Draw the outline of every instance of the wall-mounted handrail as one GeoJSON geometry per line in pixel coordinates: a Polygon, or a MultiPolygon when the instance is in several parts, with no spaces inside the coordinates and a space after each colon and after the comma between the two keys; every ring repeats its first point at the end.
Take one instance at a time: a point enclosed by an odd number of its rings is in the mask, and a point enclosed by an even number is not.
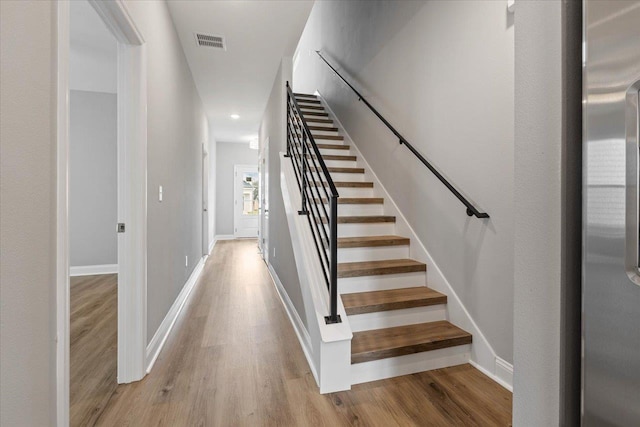
{"type": "Polygon", "coordinates": [[[311,132],[307,125],[294,93],[287,81],[287,112],[286,121],[287,137],[286,156],[291,159],[299,189],[301,193],[302,205],[299,214],[307,216],[312,235],[329,293],[329,315],[325,317],[326,323],[340,323],[341,319],[337,312],[337,300],[338,296],[337,281],[337,251],[338,191],[311,132]],[[328,201],[329,211],[325,208],[324,200],[328,201]]]}
{"type": "Polygon", "coordinates": [[[337,76],[357,95],[358,99],[364,103],[385,125],[398,139],[400,144],[406,146],[454,195],[467,208],[466,212],[468,216],[475,216],[478,218],[489,218],[488,214],[480,211],[472,204],[443,176],[436,169],[427,159],[418,152],[416,148],[407,141],[379,112],[350,84],[323,56],[320,51],[315,51],[318,55],[337,76]]]}

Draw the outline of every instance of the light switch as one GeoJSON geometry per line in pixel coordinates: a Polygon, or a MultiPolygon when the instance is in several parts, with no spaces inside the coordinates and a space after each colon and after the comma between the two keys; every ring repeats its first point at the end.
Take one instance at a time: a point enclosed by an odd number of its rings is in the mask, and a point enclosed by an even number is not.
{"type": "Polygon", "coordinates": [[[162,202],[163,200],[163,188],[160,184],[159,188],[159,192],[158,196],[159,202],[162,202]]]}

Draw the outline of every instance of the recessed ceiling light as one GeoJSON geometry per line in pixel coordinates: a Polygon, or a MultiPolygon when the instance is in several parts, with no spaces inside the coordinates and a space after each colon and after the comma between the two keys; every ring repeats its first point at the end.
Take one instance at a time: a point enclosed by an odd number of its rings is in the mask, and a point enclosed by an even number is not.
{"type": "Polygon", "coordinates": [[[231,114],[230,117],[235,120],[239,119],[241,117],[237,114],[231,114]]]}

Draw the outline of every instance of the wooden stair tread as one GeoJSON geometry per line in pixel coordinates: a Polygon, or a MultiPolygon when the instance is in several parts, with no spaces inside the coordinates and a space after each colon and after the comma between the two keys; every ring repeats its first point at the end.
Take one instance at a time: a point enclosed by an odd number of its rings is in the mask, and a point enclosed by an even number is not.
{"type": "Polygon", "coordinates": [[[426,264],[410,259],[386,259],[388,260],[368,261],[339,263],[337,267],[338,271],[338,277],[343,278],[381,275],[407,273],[416,272],[422,272],[426,271],[426,264]]]}
{"type": "Polygon", "coordinates": [[[301,97],[317,99],[317,95],[312,94],[294,93],[295,98],[296,97],[301,97]]]}
{"type": "Polygon", "coordinates": [[[405,237],[393,235],[382,235],[380,236],[368,236],[342,237],[338,238],[338,248],[348,248],[371,247],[394,246],[410,245],[410,239],[405,237]]]}
{"type": "Polygon", "coordinates": [[[320,105],[299,105],[301,109],[315,110],[319,110],[324,111],[324,107],[320,105]]]}
{"type": "Polygon", "coordinates": [[[300,98],[296,97],[296,101],[299,103],[306,103],[317,104],[321,104],[321,101],[317,99],[311,98],[300,98]]]}
{"type": "MultiPolygon", "coordinates": [[[[366,223],[394,223],[396,219],[395,216],[377,215],[373,215],[369,216],[338,216],[338,224],[366,223]]],[[[322,217],[322,223],[328,223],[327,218],[322,217]]]]}
{"type": "MultiPolygon", "coordinates": [[[[350,205],[357,204],[384,204],[384,198],[374,197],[338,197],[338,204],[350,205]]],[[[325,204],[329,203],[325,197],[321,200],[325,204]]],[[[315,198],[314,200],[317,202],[321,199],[315,198]]]]}
{"type": "Polygon", "coordinates": [[[305,116],[313,116],[328,117],[328,113],[324,112],[306,111],[302,111],[304,117],[305,116]]]}
{"type": "Polygon", "coordinates": [[[308,126],[309,130],[324,131],[338,132],[338,128],[334,127],[330,127],[316,126],[310,125],[312,126],[308,126]]]}
{"type": "MultiPolygon", "coordinates": [[[[336,173],[351,173],[364,174],[364,168],[341,167],[340,167],[327,167],[327,169],[331,174],[331,172],[336,173]]],[[[314,167],[310,167],[309,169],[314,172],[319,170],[318,168],[314,167]]]]}
{"type": "MultiPolygon", "coordinates": [[[[337,187],[348,188],[373,188],[373,182],[361,182],[339,181],[334,181],[334,185],[337,187]]],[[[321,182],[316,182],[317,185],[321,185],[328,186],[328,183],[324,182],[320,183],[321,182]]]]}
{"type": "Polygon", "coordinates": [[[317,146],[320,149],[328,149],[345,150],[349,150],[350,146],[348,145],[332,144],[318,143],[317,146]]]}
{"type": "Polygon", "coordinates": [[[343,161],[356,161],[357,157],[354,155],[328,155],[324,154],[326,155],[322,155],[323,160],[343,161]]]}
{"type": "Polygon", "coordinates": [[[340,135],[323,135],[313,134],[313,138],[316,140],[322,139],[325,140],[340,140],[340,141],[344,140],[344,136],[340,135]]]}
{"type": "Polygon", "coordinates": [[[379,197],[338,197],[338,204],[384,204],[384,199],[379,197]]]}
{"type": "Polygon", "coordinates": [[[351,344],[352,352],[351,360],[352,364],[422,352],[472,343],[472,335],[447,321],[432,322],[359,332],[354,332],[351,344]]]}
{"type": "Polygon", "coordinates": [[[308,123],[321,123],[332,124],[334,120],[330,119],[314,118],[305,118],[305,121],[308,123]]]}
{"type": "Polygon", "coordinates": [[[352,315],[383,311],[438,305],[447,303],[447,296],[429,288],[424,286],[416,287],[344,294],[341,295],[344,307],[348,315],[352,315]]]}

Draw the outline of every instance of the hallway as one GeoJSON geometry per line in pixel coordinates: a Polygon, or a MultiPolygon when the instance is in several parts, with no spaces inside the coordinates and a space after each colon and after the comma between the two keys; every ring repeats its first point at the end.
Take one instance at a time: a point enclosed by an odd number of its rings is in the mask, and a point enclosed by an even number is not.
{"type": "Polygon", "coordinates": [[[242,425],[312,426],[321,425],[382,425],[510,425],[512,395],[469,365],[418,374],[354,386],[351,391],[320,395],[292,327],[279,299],[266,267],[258,254],[255,240],[219,241],[206,264],[199,283],[189,299],[152,371],[143,381],[118,387],[95,425],[237,426],[242,425]]]}

